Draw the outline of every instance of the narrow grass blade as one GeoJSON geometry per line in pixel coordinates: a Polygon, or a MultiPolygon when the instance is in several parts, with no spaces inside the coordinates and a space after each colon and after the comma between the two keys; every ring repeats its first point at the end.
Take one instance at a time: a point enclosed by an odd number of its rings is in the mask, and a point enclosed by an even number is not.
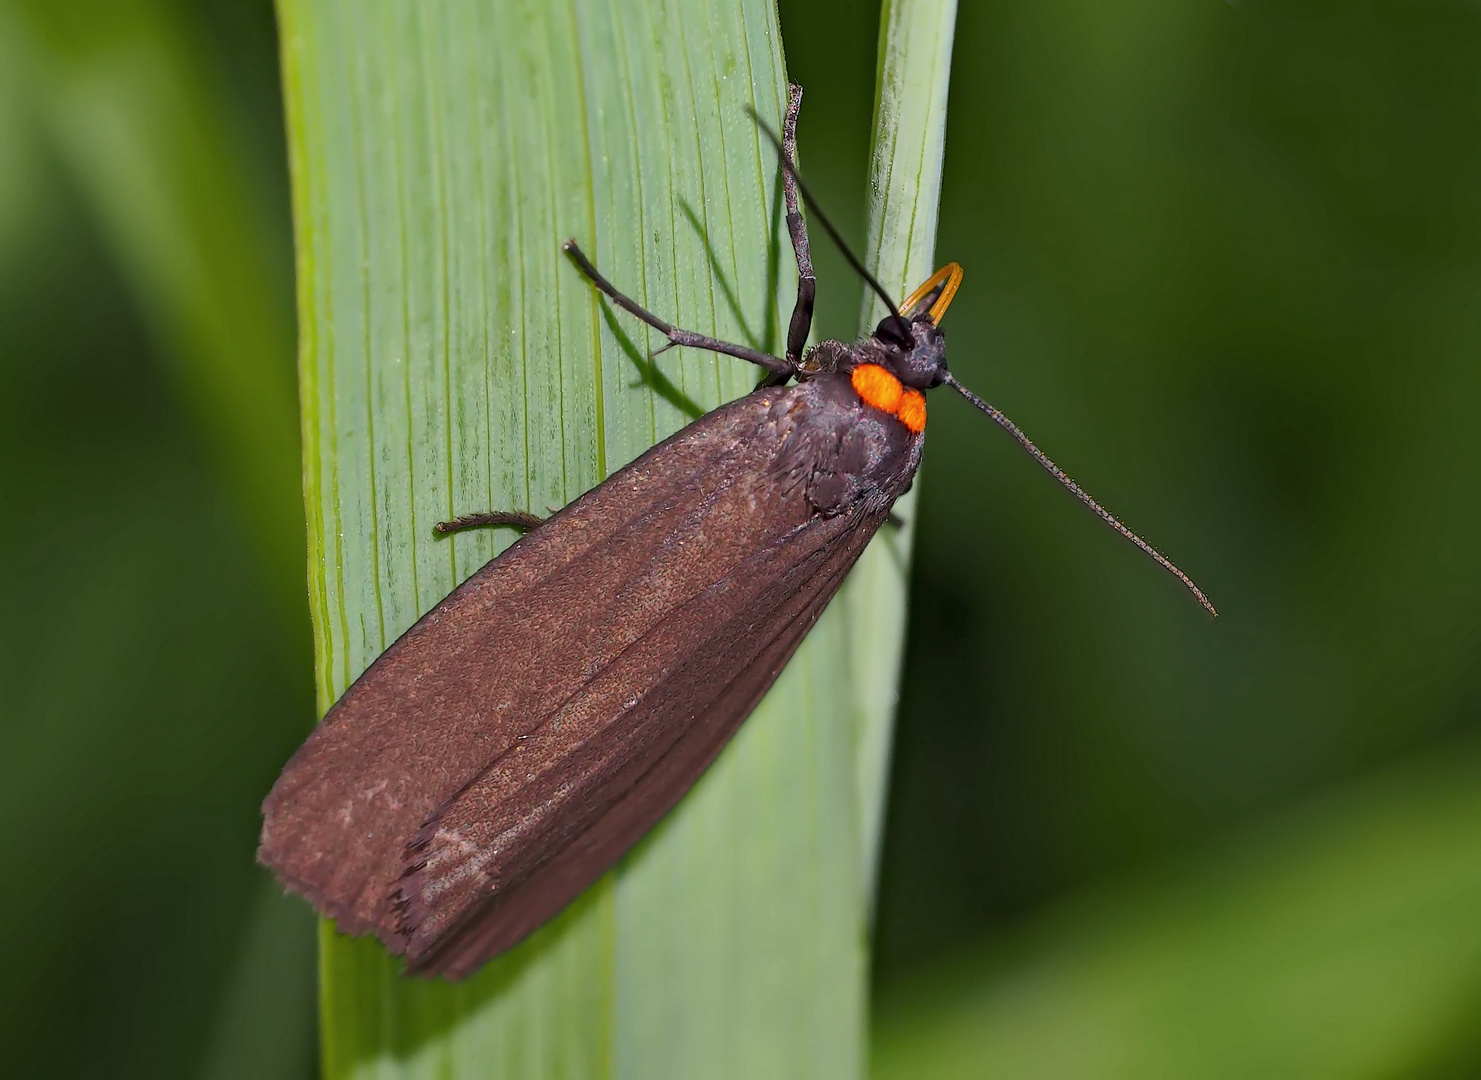
{"type": "MultiPolygon", "coordinates": [[[[868,197],[865,263],[898,302],[933,271],[956,0],[884,0],[881,11],[880,43],[868,197]]],[[[917,488],[898,502],[895,510],[905,527],[876,536],[847,583],[839,606],[848,611],[850,667],[857,704],[855,765],[859,799],[863,896],[871,903],[886,798],[892,726],[899,689],[899,669],[904,643],[909,562],[917,488]]],[[[886,312],[877,298],[865,290],[860,330],[868,333],[886,312]]]]}

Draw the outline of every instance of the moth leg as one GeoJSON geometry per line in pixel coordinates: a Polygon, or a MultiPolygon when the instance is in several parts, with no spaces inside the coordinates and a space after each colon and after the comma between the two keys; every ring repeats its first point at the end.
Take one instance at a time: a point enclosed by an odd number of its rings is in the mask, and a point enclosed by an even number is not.
{"type": "Polygon", "coordinates": [[[455,532],[476,527],[491,526],[508,526],[526,530],[534,529],[543,524],[545,519],[530,513],[519,511],[492,511],[464,515],[449,521],[436,523],[433,530],[439,535],[449,535],[455,532]]]}
{"type": "Polygon", "coordinates": [[[786,223],[794,250],[798,269],[798,292],[787,335],[786,358],[795,370],[800,364],[812,322],[816,289],[816,279],[810,255],[810,246],[805,222],[800,211],[796,167],[796,125],[803,91],[801,86],[789,83],[789,102],[782,129],[783,187],[786,223]]]}
{"type": "Polygon", "coordinates": [[[904,528],[907,524],[906,520],[898,515],[892,509],[888,515],[886,521],[888,525],[898,531],[904,528]]]}
{"type": "Polygon", "coordinates": [[[593,284],[621,308],[668,336],[669,344],[703,349],[736,357],[755,364],[770,372],[789,377],[795,372],[795,365],[778,357],[742,346],[677,328],[656,316],[619,291],[601,275],[572,239],[567,241],[561,246],[593,284]]]}

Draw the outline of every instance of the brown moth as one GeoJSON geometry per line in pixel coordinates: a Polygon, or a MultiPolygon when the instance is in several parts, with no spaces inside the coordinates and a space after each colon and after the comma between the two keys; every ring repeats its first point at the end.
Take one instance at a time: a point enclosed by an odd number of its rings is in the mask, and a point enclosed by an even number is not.
{"type": "Polygon", "coordinates": [[[438,529],[514,523],[531,530],[427,613],[361,675],[292,757],[266,800],[258,859],[350,935],[373,933],[416,974],[464,977],[551,918],[613,864],[682,797],[756,706],[914,477],[922,455],[926,390],[948,384],[1009,431],[1078,497],[1206,600],[1189,579],[1096,504],[999,412],[961,386],[947,371],[940,321],[962,278],[960,266],[947,264],[898,308],[851,254],[844,253],[891,310],[872,335],[852,345],[828,340],[806,350],[815,285],[799,195],[812,205],[792,166],[800,88],[793,87],[780,141],[786,218],[798,262],[799,292],[782,358],[675,328],[622,295],[569,240],[563,247],[576,265],[611,301],[666,335],[670,344],[709,349],[755,363],[769,374],[764,385],[687,426],[544,522],[520,512],[469,515],[438,529]]]}

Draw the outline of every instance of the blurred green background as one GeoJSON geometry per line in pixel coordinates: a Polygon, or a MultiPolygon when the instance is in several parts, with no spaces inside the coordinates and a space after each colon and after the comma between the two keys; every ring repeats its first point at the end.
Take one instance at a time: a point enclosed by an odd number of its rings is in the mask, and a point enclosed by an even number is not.
{"type": "MultiPolygon", "coordinates": [[[[1218,622],[1059,490],[996,429],[957,401],[934,397],[875,945],[876,1073],[893,1076],[1481,1076],[1481,511],[1481,9],[1470,3],[964,2],[959,16],[938,251],[968,268],[947,324],[956,374],[1011,415],[1075,477],[1194,576],[1222,609],[1218,622]]],[[[252,866],[259,799],[313,717],[293,422],[292,266],[272,9],[264,0],[0,0],[0,853],[10,870],[0,907],[7,945],[0,1042],[6,1076],[308,1076],[314,1071],[312,922],[252,866]]],[[[780,6],[790,71],[805,87],[802,168],[851,237],[860,238],[879,8],[850,0],[788,0],[780,6]]],[[[859,288],[833,254],[820,251],[820,330],[847,337],[858,320],[859,288]]]]}

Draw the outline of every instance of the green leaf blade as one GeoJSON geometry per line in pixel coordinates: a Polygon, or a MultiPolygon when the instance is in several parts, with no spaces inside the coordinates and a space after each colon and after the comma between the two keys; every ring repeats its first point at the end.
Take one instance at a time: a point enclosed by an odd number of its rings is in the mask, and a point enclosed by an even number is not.
{"type": "MultiPolygon", "coordinates": [[[[756,2],[405,5],[281,0],[300,268],[301,372],[313,603],[323,709],[414,619],[514,538],[496,530],[434,539],[432,523],[470,510],[558,508],[699,414],[752,389],[758,373],[736,360],[677,350],[651,355],[662,339],[601,300],[558,250],[573,236],[622,290],[681,326],[774,351],[796,279],[782,224],[777,164],[745,108],[778,126],[786,92],[774,7],[756,2]]],[[[854,687],[846,613],[840,608],[822,619],[770,695],[694,791],[606,878],[530,940],[462,984],[405,980],[379,945],[323,932],[321,1001],[326,1076],[858,1076],[863,1068],[866,956],[854,687]]]]}

